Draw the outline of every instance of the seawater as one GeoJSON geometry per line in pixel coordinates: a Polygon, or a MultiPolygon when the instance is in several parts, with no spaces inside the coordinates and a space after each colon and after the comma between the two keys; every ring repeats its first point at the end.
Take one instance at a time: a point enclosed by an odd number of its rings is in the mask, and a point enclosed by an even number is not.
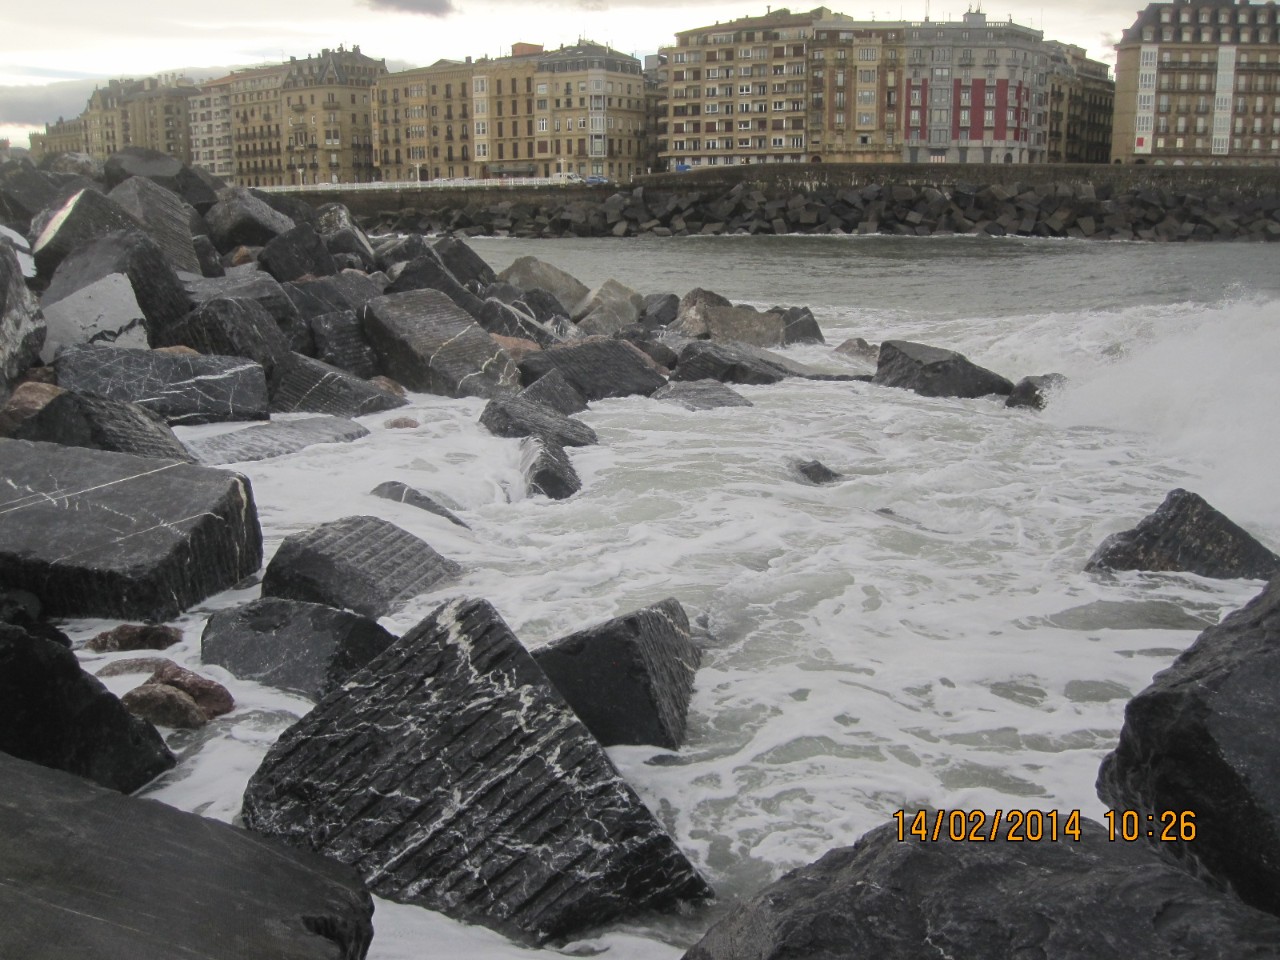
{"type": "MultiPolygon", "coordinates": [[[[564,503],[523,495],[516,442],[492,437],[476,423],[484,402],[413,395],[409,409],[363,419],[373,435],[353,445],[315,447],[284,459],[236,465],[253,480],[269,556],[284,535],[343,515],[375,514],[406,528],[465,566],[462,578],[383,621],[403,632],[448,595],[487,597],[529,647],[673,595],[699,624],[706,650],[692,702],[688,745],[675,752],[640,746],[610,750],[616,765],[720,893],[719,905],[689,916],[640,918],[601,930],[564,951],[674,960],[727,905],[889,819],[896,809],[1038,809],[1103,814],[1093,787],[1099,763],[1116,742],[1125,703],[1209,625],[1253,596],[1261,585],[1168,574],[1085,575],[1081,568],[1099,541],[1150,513],[1174,486],[1194,489],[1273,548],[1280,545],[1280,508],[1271,490],[1280,460],[1277,436],[1280,275],[1272,247],[1232,245],[1180,246],[1015,240],[778,237],[602,241],[474,240],[474,248],[498,270],[524,254],[546,259],[591,285],[612,277],[646,294],[708,288],[739,302],[811,306],[828,343],[788,349],[791,356],[836,372],[870,372],[831,350],[847,337],[912,339],[958,350],[1013,379],[1057,370],[1071,379],[1044,413],[1005,409],[998,401],[933,399],[859,383],[793,381],[739,389],[755,406],[696,412],[638,397],[597,402],[581,418],[599,433],[600,445],[571,451],[585,488],[564,503]],[[453,503],[472,530],[367,493],[396,478],[453,503]],[[847,478],[826,488],[798,483],[788,462],[817,458],[847,478]],[[383,421],[404,414],[422,421],[418,430],[384,429],[383,421]]],[[[170,736],[183,761],[148,793],[181,808],[234,822],[244,785],[270,744],[308,703],[199,664],[199,635],[209,611],[256,597],[254,588],[218,595],[180,619],[186,638],[171,654],[229,685],[240,707],[202,732],[170,736]]],[[[378,901],[372,959],[402,960],[454,953],[495,960],[534,952],[420,909],[378,901]]],[[[106,626],[98,621],[74,624],[77,637],[106,626]]],[[[224,426],[180,430],[187,437],[233,428],[224,426]]],[[[121,693],[138,678],[109,680],[121,693]]]]}

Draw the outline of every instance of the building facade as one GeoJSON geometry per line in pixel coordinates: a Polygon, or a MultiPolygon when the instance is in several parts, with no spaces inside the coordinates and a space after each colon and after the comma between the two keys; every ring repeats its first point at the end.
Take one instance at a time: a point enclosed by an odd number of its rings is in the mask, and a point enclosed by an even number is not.
{"type": "Polygon", "coordinates": [[[82,116],[69,120],[60,118],[55,123],[46,124],[44,132],[33,132],[29,135],[30,147],[29,155],[33,162],[38,163],[45,157],[65,153],[88,153],[87,131],[82,116]]]}
{"type": "Polygon", "coordinates": [[[658,119],[659,158],[669,168],[760,162],[876,162],[1037,163],[1046,160],[1047,59],[1042,32],[1010,22],[989,22],[983,13],[971,10],[958,21],[888,22],[860,21],[819,8],[799,15],[786,10],[678,33],[675,46],[663,48],[660,78],[667,97],[658,119]]]}
{"type": "Polygon", "coordinates": [[[1178,0],[1147,5],[1117,45],[1115,121],[1112,162],[1187,165],[1280,165],[1280,16],[1276,3],[1255,4],[1230,0],[1178,0]]]}
{"type": "Polygon", "coordinates": [[[1087,58],[1084,48],[1046,40],[1048,59],[1047,137],[1046,160],[1050,163],[1110,163],[1115,87],[1107,64],[1087,58]]]}
{"type": "Polygon", "coordinates": [[[191,142],[191,162],[230,182],[235,172],[231,103],[232,75],[201,84],[200,91],[189,97],[189,127],[191,142]]]}
{"type": "Polygon", "coordinates": [[[504,177],[545,177],[566,173],[626,180],[644,170],[645,84],[639,60],[599,44],[585,42],[551,51],[534,44],[515,44],[509,57],[439,61],[433,65],[387,76],[378,84],[375,120],[376,160],[381,178],[388,181],[504,177]]]}

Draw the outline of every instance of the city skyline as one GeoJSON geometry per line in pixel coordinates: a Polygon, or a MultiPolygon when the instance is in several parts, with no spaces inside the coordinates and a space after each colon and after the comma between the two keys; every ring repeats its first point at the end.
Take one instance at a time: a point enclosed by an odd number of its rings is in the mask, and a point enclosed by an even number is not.
{"type": "MultiPolygon", "coordinates": [[[[239,67],[302,56],[342,42],[357,43],[369,55],[408,65],[427,65],[439,59],[504,55],[516,41],[540,43],[552,48],[586,37],[640,57],[670,43],[677,32],[713,22],[763,13],[767,5],[735,2],[677,6],[669,2],[564,4],[537,8],[502,0],[312,0],[299,18],[252,19],[250,7],[222,4],[215,15],[189,0],[174,0],[168,18],[125,22],[99,5],[80,4],[79,0],[58,0],[18,17],[0,14],[0,135],[23,147],[29,132],[58,117],[13,115],[36,112],[42,86],[64,80],[91,81],[113,77],[140,77],[186,69],[194,71],[219,65],[239,67]]],[[[1095,59],[1114,62],[1112,46],[1133,17],[1118,18],[1113,6],[1096,0],[1069,3],[1064,0],[1005,0],[1000,5],[982,4],[989,17],[1044,30],[1046,38],[1083,46],[1095,59]]],[[[875,0],[864,4],[827,3],[831,9],[861,19],[924,20],[958,20],[971,4],[952,0],[920,0],[896,4],[875,0]]],[[[792,11],[810,10],[819,4],[791,4],[792,11]]]]}

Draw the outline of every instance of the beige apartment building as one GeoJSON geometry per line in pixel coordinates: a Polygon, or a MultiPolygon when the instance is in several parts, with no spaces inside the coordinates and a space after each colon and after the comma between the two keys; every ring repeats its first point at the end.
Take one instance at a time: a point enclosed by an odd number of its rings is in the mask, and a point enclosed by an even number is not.
{"type": "Polygon", "coordinates": [[[1115,84],[1105,63],[1089,59],[1084,48],[1054,41],[1045,41],[1049,64],[1046,160],[1050,163],[1110,163],[1115,84]]]}
{"type": "Polygon", "coordinates": [[[449,60],[387,76],[378,85],[374,127],[377,165],[383,181],[508,177],[546,177],[565,172],[625,180],[644,170],[645,82],[639,60],[599,44],[586,42],[549,51],[537,44],[515,43],[508,57],[449,60]]]}
{"type": "Polygon", "coordinates": [[[175,74],[136,80],[112,80],[104,87],[97,88],[89,97],[85,109],[79,117],[46,125],[45,132],[31,134],[31,156],[38,162],[43,156],[66,152],[85,152],[101,161],[128,145],[158,150],[186,162],[191,162],[191,141],[189,127],[189,98],[199,90],[191,81],[175,74]]]}
{"type": "Polygon", "coordinates": [[[234,75],[203,83],[199,91],[189,97],[189,128],[191,144],[191,162],[230,182],[235,171],[232,120],[230,101],[234,75]]]}
{"type": "Polygon", "coordinates": [[[47,124],[42,132],[33,131],[29,136],[30,145],[29,154],[33,162],[38,163],[46,156],[51,156],[63,153],[88,153],[87,131],[82,116],[68,120],[60,118],[55,123],[47,124]]]}
{"type": "Polygon", "coordinates": [[[1280,165],[1280,12],[1274,2],[1259,4],[1226,0],[1178,0],[1147,5],[1117,45],[1115,127],[1111,157],[1114,162],[1186,165],[1280,165]]]}

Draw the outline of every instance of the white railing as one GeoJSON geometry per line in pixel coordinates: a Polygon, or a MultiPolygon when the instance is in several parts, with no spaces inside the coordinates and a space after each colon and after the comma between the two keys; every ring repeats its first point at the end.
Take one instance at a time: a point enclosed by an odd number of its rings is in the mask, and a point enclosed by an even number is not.
{"type": "Polygon", "coordinates": [[[451,180],[403,181],[391,181],[360,183],[330,183],[272,186],[254,188],[269,192],[343,192],[368,190],[373,191],[404,191],[473,188],[514,188],[536,186],[585,186],[582,180],[568,180],[553,178],[502,178],[472,179],[460,178],[451,180]]]}

